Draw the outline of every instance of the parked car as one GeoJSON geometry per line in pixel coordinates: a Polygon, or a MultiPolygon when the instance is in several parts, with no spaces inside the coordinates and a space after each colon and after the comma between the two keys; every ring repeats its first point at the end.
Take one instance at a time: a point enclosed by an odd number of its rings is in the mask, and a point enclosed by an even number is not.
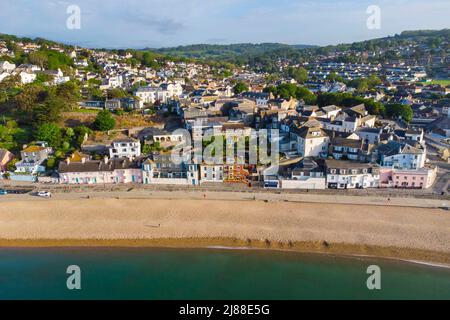
{"type": "Polygon", "coordinates": [[[8,193],[6,190],[0,189],[0,195],[7,195],[8,193]]]}
{"type": "Polygon", "coordinates": [[[51,193],[47,191],[40,191],[35,194],[39,197],[51,198],[51,193]]]}

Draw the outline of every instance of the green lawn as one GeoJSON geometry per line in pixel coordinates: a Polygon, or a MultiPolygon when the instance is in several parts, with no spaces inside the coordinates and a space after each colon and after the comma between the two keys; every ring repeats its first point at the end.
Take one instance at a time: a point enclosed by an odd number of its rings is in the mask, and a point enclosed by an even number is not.
{"type": "Polygon", "coordinates": [[[80,109],[76,109],[70,112],[86,113],[91,114],[96,114],[100,111],[102,110],[96,109],[92,109],[78,108],[80,109]]]}
{"type": "Polygon", "coordinates": [[[433,80],[430,82],[423,82],[421,83],[425,85],[432,84],[438,84],[445,87],[450,85],[450,79],[445,79],[443,80],[433,80]]]}

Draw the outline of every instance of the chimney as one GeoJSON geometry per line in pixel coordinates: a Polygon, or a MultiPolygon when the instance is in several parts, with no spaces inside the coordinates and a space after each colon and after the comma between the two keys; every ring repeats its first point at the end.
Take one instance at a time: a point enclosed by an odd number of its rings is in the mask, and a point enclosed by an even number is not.
{"type": "Polygon", "coordinates": [[[104,156],[103,161],[106,165],[107,164],[109,159],[108,156],[104,156]]]}

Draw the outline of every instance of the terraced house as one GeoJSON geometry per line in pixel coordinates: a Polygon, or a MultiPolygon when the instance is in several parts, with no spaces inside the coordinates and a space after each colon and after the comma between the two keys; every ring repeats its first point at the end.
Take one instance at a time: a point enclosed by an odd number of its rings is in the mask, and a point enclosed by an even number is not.
{"type": "Polygon", "coordinates": [[[61,184],[103,184],[126,183],[143,183],[141,163],[139,160],[131,160],[127,158],[120,158],[109,159],[106,157],[101,160],[89,160],[86,156],[78,157],[73,155],[64,161],[60,161],[58,169],[61,184]]]}
{"type": "Polygon", "coordinates": [[[325,164],[327,187],[331,189],[358,189],[378,187],[380,178],[380,166],[376,164],[355,162],[351,161],[331,160],[326,160],[325,164]]]}

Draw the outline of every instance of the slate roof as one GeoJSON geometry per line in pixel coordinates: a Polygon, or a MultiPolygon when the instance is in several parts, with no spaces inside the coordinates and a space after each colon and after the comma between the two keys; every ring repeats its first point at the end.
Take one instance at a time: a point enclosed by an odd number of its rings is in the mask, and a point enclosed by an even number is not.
{"type": "Polygon", "coordinates": [[[112,171],[120,169],[136,169],[140,168],[140,161],[134,160],[131,161],[127,158],[114,158],[105,163],[105,161],[101,160],[89,160],[84,162],[73,162],[61,161],[59,164],[58,172],[62,173],[75,172],[89,172],[112,171]]]}

